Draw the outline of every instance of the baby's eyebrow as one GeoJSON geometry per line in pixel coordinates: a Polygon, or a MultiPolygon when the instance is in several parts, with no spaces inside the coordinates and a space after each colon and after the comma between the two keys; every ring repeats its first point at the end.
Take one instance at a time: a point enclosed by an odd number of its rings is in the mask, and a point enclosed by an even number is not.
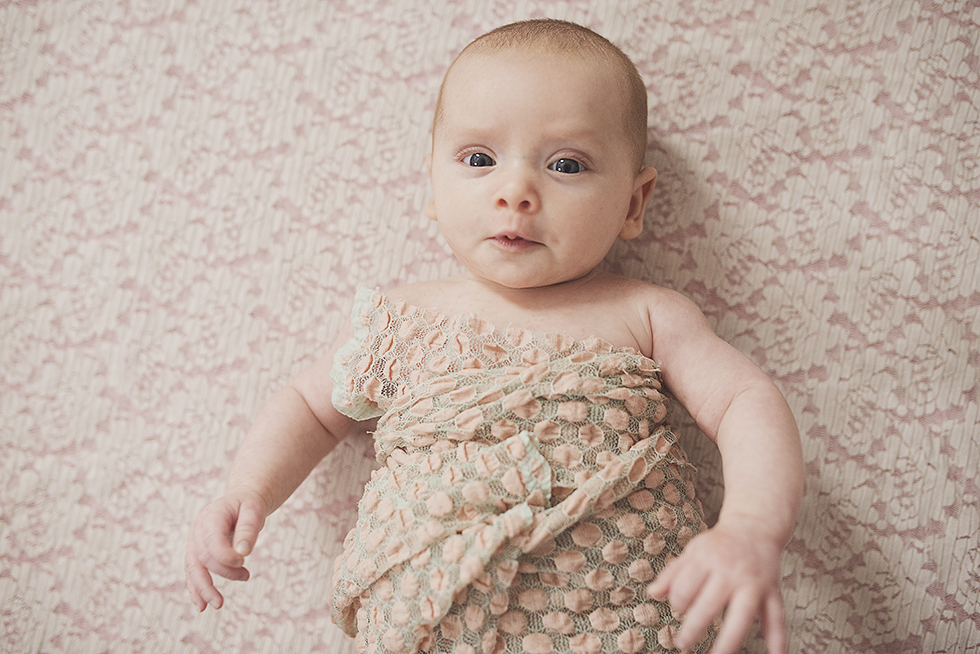
{"type": "MultiPolygon", "coordinates": [[[[561,125],[559,120],[556,123],[536,136],[537,143],[533,147],[557,152],[563,149],[581,150],[585,154],[595,154],[610,148],[609,139],[600,134],[598,127],[588,124],[561,125]]],[[[457,149],[473,147],[505,148],[509,137],[506,126],[476,124],[468,124],[448,119],[437,130],[438,135],[446,139],[450,147],[457,149]]]]}

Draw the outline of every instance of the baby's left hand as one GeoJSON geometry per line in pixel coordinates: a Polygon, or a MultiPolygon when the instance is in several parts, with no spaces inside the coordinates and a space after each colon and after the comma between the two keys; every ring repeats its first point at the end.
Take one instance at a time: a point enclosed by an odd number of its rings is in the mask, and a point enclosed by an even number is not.
{"type": "Polygon", "coordinates": [[[692,539],[680,556],[671,562],[657,578],[649,593],[659,599],[668,599],[671,607],[682,618],[682,627],[675,639],[675,645],[682,650],[691,650],[704,636],[710,623],[724,611],[725,615],[711,654],[734,654],[744,641],[756,617],[760,619],[769,654],[786,654],[785,613],[779,585],[782,547],[746,524],[726,525],[720,523],[692,539]]]}

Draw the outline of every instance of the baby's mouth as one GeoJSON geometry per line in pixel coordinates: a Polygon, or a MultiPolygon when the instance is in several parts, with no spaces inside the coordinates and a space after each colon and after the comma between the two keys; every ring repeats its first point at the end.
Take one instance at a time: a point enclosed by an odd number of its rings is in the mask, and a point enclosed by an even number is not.
{"type": "Polygon", "coordinates": [[[506,232],[497,235],[491,238],[499,247],[508,251],[519,251],[527,249],[541,244],[537,242],[523,237],[518,234],[510,232],[506,232]]]}

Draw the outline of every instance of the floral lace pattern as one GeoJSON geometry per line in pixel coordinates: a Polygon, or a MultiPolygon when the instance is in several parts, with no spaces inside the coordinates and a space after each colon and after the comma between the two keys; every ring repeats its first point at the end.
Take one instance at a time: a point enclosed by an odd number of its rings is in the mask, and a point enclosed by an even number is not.
{"type": "MultiPolygon", "coordinates": [[[[782,570],[790,652],[977,652],[980,635],[980,385],[980,15],[975,2],[855,2],[851,0],[705,2],[480,0],[362,2],[61,0],[0,3],[0,651],[52,654],[267,652],[354,654],[354,643],[328,619],[331,569],[374,463],[371,439],[353,434],[323,462],[263,530],[245,585],[219,580],[228,601],[221,611],[192,612],[181,574],[186,530],[194,514],[224,488],[230,461],[263,401],[318,357],[346,319],[358,284],[387,286],[454,275],[460,270],[422,209],[429,198],[425,165],[438,86],[453,56],[475,37],[510,20],[549,15],[585,23],[624,49],[637,64],[650,92],[650,162],[659,172],[642,235],[615,247],[609,270],[680,291],[697,303],[722,337],[758,363],[787,396],[803,436],[807,492],[796,530],[784,554],[782,570]]],[[[722,498],[719,452],[677,411],[670,420],[699,471],[696,484],[706,512],[716,513],[722,498]]],[[[766,646],[755,629],[743,651],[764,654],[766,646]]]]}
{"type": "Polygon", "coordinates": [[[394,302],[377,292],[360,290],[353,311],[357,333],[336,357],[334,404],[344,412],[359,419],[380,416],[374,442],[381,467],[371,478],[335,570],[333,618],[367,652],[457,652],[461,654],[569,651],[581,654],[670,650],[677,624],[666,604],[653,600],[645,590],[657,573],[704,525],[691,478],[691,468],[666,423],[667,403],[656,363],[641,355],[594,339],[583,341],[514,329],[500,330],[474,317],[452,317],[394,302]]]}

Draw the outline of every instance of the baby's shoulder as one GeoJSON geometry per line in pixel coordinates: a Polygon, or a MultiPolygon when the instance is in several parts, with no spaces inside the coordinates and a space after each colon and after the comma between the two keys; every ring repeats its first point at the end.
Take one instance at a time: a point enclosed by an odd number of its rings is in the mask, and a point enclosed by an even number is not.
{"type": "Polygon", "coordinates": [[[684,314],[700,314],[698,307],[684,294],[675,290],[645,281],[616,275],[608,275],[601,281],[604,287],[600,293],[611,301],[620,303],[629,309],[649,314],[652,320],[676,318],[684,314]]]}

